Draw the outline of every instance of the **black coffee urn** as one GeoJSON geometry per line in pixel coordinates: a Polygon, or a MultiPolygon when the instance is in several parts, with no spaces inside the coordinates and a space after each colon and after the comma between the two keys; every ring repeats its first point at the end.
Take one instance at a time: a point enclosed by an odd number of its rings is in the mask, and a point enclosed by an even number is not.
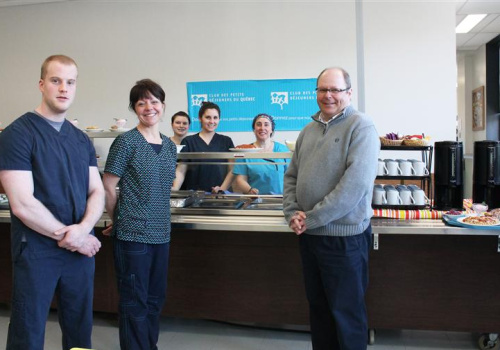
{"type": "Polygon", "coordinates": [[[483,140],[485,141],[478,141],[474,143],[473,176],[473,203],[480,203],[485,202],[489,207],[491,209],[500,207],[500,141],[483,140]]]}
{"type": "Polygon", "coordinates": [[[463,206],[464,178],[464,170],[463,147],[462,142],[450,141],[443,141],[441,142],[435,142],[434,173],[434,180],[435,184],[434,191],[434,208],[440,210],[446,210],[455,209],[462,210],[463,206]]]}

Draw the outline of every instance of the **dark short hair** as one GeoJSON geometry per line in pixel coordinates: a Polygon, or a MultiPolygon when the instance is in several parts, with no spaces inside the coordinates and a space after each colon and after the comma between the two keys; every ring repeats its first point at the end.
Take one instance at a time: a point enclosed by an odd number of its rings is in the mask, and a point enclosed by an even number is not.
{"type": "Polygon", "coordinates": [[[152,95],[163,103],[165,102],[165,93],[161,86],[157,83],[150,79],[143,79],[138,81],[137,81],[135,86],[131,89],[130,93],[129,104],[129,109],[135,111],[135,105],[139,100],[149,98],[150,95],[152,95]]]}
{"type": "Polygon", "coordinates": [[[340,67],[331,67],[323,69],[317,78],[316,86],[317,88],[318,84],[320,78],[326,71],[334,69],[339,70],[342,72],[344,80],[346,84],[346,88],[349,89],[352,87],[351,82],[350,76],[348,72],[344,69],[340,67]]]}
{"type": "Polygon", "coordinates": [[[186,112],[182,111],[177,111],[171,118],[171,123],[173,124],[176,118],[179,117],[185,117],[189,120],[188,121],[189,126],[191,123],[191,119],[189,115],[186,112]]]}
{"type": "Polygon", "coordinates": [[[254,117],[252,124],[252,130],[255,130],[255,126],[258,119],[260,118],[264,118],[268,119],[271,123],[272,131],[271,136],[273,136],[275,131],[275,123],[274,118],[270,115],[263,113],[261,113],[254,117]]]}
{"type": "Polygon", "coordinates": [[[221,114],[219,106],[216,104],[208,101],[206,102],[202,102],[198,115],[198,117],[200,120],[207,109],[215,109],[218,111],[219,117],[220,119],[221,114]]]}
{"type": "Polygon", "coordinates": [[[78,70],[78,67],[76,63],[72,58],[65,55],[57,54],[59,55],[53,55],[46,58],[41,67],[41,72],[40,79],[44,79],[47,73],[49,63],[56,61],[64,65],[74,65],[78,70]]]}

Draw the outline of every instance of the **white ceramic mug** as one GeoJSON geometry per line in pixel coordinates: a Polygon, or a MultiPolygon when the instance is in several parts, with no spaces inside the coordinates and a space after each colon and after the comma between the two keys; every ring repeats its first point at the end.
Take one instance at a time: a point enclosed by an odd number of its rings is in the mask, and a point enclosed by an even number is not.
{"type": "Polygon", "coordinates": [[[407,160],[398,160],[399,166],[401,170],[401,175],[404,176],[412,176],[414,173],[414,168],[411,162],[407,160]]]}
{"type": "Polygon", "coordinates": [[[401,170],[397,161],[390,159],[386,159],[385,161],[387,169],[387,175],[392,176],[398,176],[401,174],[401,170]]]}
{"type": "Polygon", "coordinates": [[[420,187],[416,185],[415,185],[411,184],[413,185],[409,185],[406,187],[412,191],[420,189],[420,187]]]}
{"type": "Polygon", "coordinates": [[[115,122],[115,125],[119,128],[124,128],[127,122],[127,119],[119,118],[114,118],[115,122]]]}
{"type": "Polygon", "coordinates": [[[416,189],[412,191],[412,195],[414,200],[414,204],[417,205],[425,205],[427,204],[429,200],[425,193],[422,189],[416,189]]]}
{"type": "Polygon", "coordinates": [[[425,163],[422,161],[416,160],[412,160],[413,170],[414,168],[414,174],[417,176],[425,176],[429,175],[429,172],[427,168],[425,163]]]}
{"type": "Polygon", "coordinates": [[[412,205],[416,202],[415,201],[412,195],[412,191],[407,188],[400,188],[398,187],[399,194],[403,205],[412,205]]]}
{"type": "Polygon", "coordinates": [[[388,189],[387,191],[386,189],[386,194],[387,204],[390,205],[400,205],[402,204],[402,200],[399,194],[399,193],[400,192],[395,189],[388,189]]]}
{"type": "Polygon", "coordinates": [[[386,164],[383,160],[379,159],[378,162],[378,170],[377,174],[378,176],[382,176],[386,175],[388,171],[386,165],[386,164]]]}
{"type": "Polygon", "coordinates": [[[373,194],[372,203],[376,205],[382,205],[387,203],[386,196],[386,191],[382,188],[378,187],[374,187],[373,194]]]}

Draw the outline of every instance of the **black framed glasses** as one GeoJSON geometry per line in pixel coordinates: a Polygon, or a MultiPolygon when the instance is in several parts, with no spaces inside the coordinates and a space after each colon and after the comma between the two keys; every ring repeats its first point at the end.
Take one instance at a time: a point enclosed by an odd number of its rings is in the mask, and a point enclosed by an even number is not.
{"type": "Polygon", "coordinates": [[[326,88],[316,88],[317,95],[318,94],[324,95],[328,92],[333,95],[337,95],[350,89],[350,87],[346,87],[345,89],[340,89],[334,88],[330,89],[326,88]]]}

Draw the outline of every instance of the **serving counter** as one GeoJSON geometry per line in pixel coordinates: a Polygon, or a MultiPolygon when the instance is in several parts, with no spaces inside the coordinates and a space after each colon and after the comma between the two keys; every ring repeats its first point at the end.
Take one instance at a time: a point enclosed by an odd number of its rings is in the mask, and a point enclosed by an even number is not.
{"type": "MultiPolygon", "coordinates": [[[[172,237],[168,283],[168,299],[163,314],[179,317],[209,319],[248,324],[296,329],[308,329],[308,308],[303,284],[297,236],[289,229],[280,211],[210,210],[204,209],[172,208],[172,237]]],[[[383,219],[372,219],[374,244],[370,254],[370,278],[367,301],[370,328],[443,330],[477,332],[497,332],[500,328],[500,299],[497,294],[500,289],[500,255],[498,251],[499,231],[469,229],[446,226],[439,220],[406,221],[383,219]]],[[[115,285],[111,241],[100,233],[109,219],[105,213],[97,225],[96,233],[103,245],[96,258],[95,297],[94,307],[96,311],[116,312],[118,296],[115,285]]],[[[0,302],[8,303],[10,299],[11,277],[9,215],[8,211],[0,211],[0,218],[3,241],[0,247],[0,264],[4,281],[0,288],[0,302]]]]}

